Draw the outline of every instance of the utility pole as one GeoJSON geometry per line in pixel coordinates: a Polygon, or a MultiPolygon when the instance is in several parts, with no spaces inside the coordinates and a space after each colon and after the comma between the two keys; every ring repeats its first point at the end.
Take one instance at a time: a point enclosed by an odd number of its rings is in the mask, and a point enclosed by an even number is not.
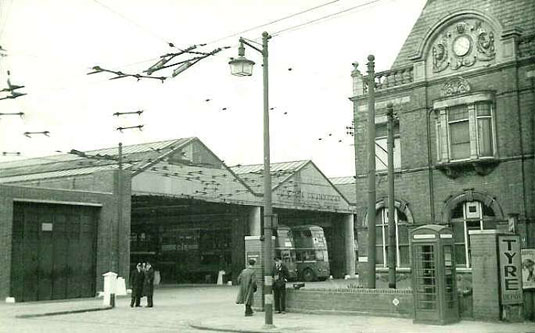
{"type": "Polygon", "coordinates": [[[118,212],[118,217],[116,238],[117,266],[117,273],[120,277],[120,266],[121,262],[120,247],[120,242],[121,228],[123,217],[123,180],[122,173],[123,169],[122,162],[122,144],[123,143],[119,142],[118,147],[118,176],[117,181],[118,189],[117,187],[118,202],[117,206],[118,212]]]}
{"type": "Polygon", "coordinates": [[[387,103],[387,140],[388,162],[388,240],[389,238],[388,247],[389,287],[395,289],[396,287],[396,229],[394,217],[395,217],[394,196],[394,147],[393,124],[393,103],[387,103]]]}
{"type": "Polygon", "coordinates": [[[374,290],[376,286],[376,239],[375,220],[376,212],[375,208],[376,196],[375,174],[376,170],[375,157],[375,86],[374,55],[368,55],[367,72],[368,110],[367,116],[368,126],[368,182],[367,222],[368,232],[368,260],[367,287],[374,290]]]}
{"type": "MultiPolygon", "coordinates": [[[[123,224],[123,208],[124,193],[123,186],[124,188],[123,173],[123,146],[122,142],[118,142],[118,156],[117,160],[118,164],[117,185],[117,191],[116,191],[118,199],[117,204],[117,213],[116,236],[115,244],[116,258],[116,267],[118,275],[120,275],[121,255],[121,228],[123,224]]],[[[143,114],[144,110],[137,110],[139,111],[125,112],[117,112],[112,115],[117,117],[124,116],[136,115],[139,117],[143,114]]],[[[145,125],[141,124],[136,125],[124,127],[120,126],[115,129],[121,133],[126,130],[137,129],[141,131],[145,125]]]]}

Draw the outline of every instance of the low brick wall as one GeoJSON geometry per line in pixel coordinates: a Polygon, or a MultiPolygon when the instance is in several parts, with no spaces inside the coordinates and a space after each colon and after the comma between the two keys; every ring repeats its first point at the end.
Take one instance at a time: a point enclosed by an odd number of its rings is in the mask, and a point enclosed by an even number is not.
{"type": "Polygon", "coordinates": [[[288,310],[293,312],[326,313],[334,313],[361,314],[378,316],[412,318],[413,316],[413,295],[411,290],[407,289],[378,289],[349,288],[345,289],[327,290],[329,289],[303,289],[297,290],[291,289],[287,289],[287,306],[288,310]]]}

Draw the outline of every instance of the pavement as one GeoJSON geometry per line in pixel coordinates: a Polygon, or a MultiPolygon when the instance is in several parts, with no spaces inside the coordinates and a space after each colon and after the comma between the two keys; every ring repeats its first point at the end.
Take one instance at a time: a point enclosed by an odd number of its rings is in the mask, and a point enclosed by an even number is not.
{"type": "Polygon", "coordinates": [[[102,298],[93,298],[70,300],[5,304],[0,304],[0,332],[119,332],[197,332],[204,330],[220,332],[397,332],[482,332],[535,333],[535,322],[513,323],[466,321],[442,326],[436,325],[414,324],[412,319],[392,318],[354,315],[297,313],[274,314],[273,319],[274,327],[265,327],[265,312],[257,312],[251,317],[245,317],[243,305],[234,304],[237,287],[231,286],[195,285],[156,288],[154,298],[155,308],[129,308],[129,297],[117,297],[115,308],[110,309],[102,304],[102,298]]]}

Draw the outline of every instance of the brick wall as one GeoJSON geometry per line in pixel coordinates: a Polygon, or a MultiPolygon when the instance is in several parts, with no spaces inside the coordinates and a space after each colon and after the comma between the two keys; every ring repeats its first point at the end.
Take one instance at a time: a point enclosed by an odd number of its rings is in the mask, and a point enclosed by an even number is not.
{"type": "Polygon", "coordinates": [[[289,311],[296,312],[329,313],[340,313],[361,314],[379,316],[413,318],[413,298],[412,291],[408,290],[370,289],[351,289],[329,290],[299,289],[301,290],[287,289],[287,307],[289,311]],[[393,304],[395,299],[399,302],[398,305],[393,304]]]}
{"type": "MultiPolygon", "coordinates": [[[[97,235],[97,252],[96,256],[97,264],[96,271],[97,291],[103,289],[103,283],[102,274],[110,270],[110,257],[112,249],[110,241],[111,226],[117,223],[117,197],[110,193],[66,190],[43,188],[2,185],[0,189],[0,230],[0,258],[5,265],[0,272],[0,299],[9,296],[11,273],[11,240],[13,217],[13,200],[15,199],[55,202],[88,203],[101,205],[97,235]]],[[[129,203],[130,199],[129,191],[125,196],[125,201],[123,205],[127,211],[123,216],[123,231],[121,242],[124,252],[121,253],[121,276],[128,276],[128,258],[130,209],[129,203]]],[[[113,183],[113,179],[108,179],[108,182],[113,183]]]]}

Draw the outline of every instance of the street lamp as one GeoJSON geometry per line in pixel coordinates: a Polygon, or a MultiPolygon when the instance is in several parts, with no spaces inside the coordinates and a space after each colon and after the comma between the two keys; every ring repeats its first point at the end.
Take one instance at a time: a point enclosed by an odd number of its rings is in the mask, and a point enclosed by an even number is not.
{"type": "Polygon", "coordinates": [[[272,261],[272,223],[273,219],[272,204],[272,199],[270,163],[269,115],[268,82],[268,40],[272,37],[266,32],[262,32],[262,49],[255,47],[243,38],[240,38],[239,57],[230,61],[231,74],[237,76],[251,76],[254,62],[244,57],[244,44],[248,46],[262,54],[263,60],[263,134],[264,156],[263,179],[264,177],[264,278],[264,298],[265,320],[265,326],[269,327],[273,327],[273,310],[272,279],[270,269],[272,261]]]}

